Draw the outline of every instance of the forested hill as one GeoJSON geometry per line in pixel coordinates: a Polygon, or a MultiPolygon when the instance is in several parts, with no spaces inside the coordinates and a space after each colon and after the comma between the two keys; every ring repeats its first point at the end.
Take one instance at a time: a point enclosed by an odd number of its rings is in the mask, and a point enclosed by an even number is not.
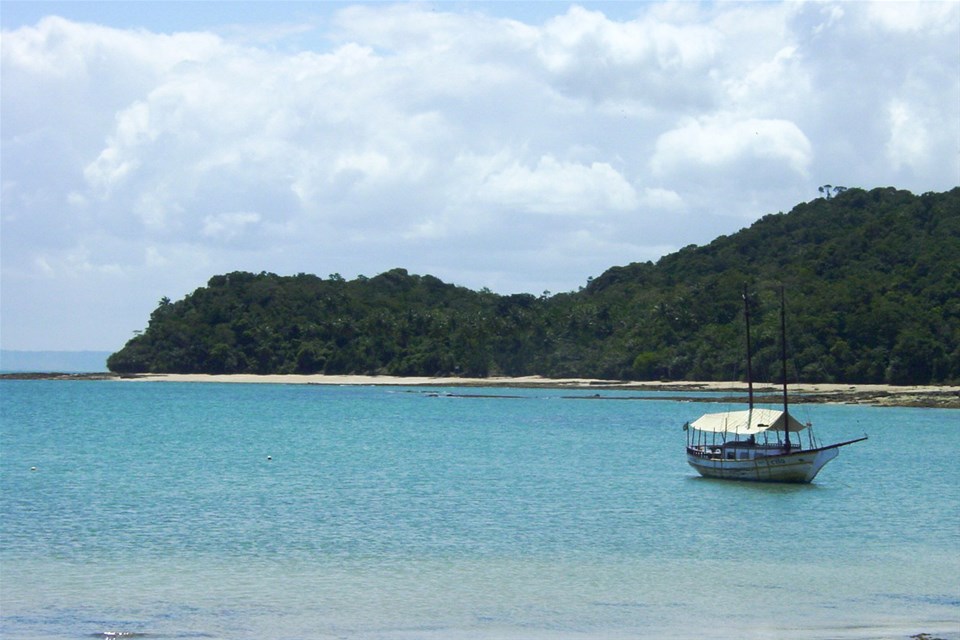
{"type": "Polygon", "coordinates": [[[233,273],[212,277],[208,284],[175,303],[165,298],[150,316],[148,328],[107,360],[114,372],[298,373],[418,375],[592,377],[610,379],[733,380],[745,377],[742,288],[747,284],[752,307],[755,377],[772,381],[779,376],[779,284],[786,286],[791,379],[810,382],[921,384],[960,382],[960,189],[918,196],[886,187],[869,191],[854,189],[799,205],[787,214],[768,215],[746,229],[701,247],[691,246],[657,261],[611,268],[577,292],[538,297],[526,294],[501,296],[485,290],[477,292],[397,269],[372,277],[347,281],[338,276],[233,273]]]}

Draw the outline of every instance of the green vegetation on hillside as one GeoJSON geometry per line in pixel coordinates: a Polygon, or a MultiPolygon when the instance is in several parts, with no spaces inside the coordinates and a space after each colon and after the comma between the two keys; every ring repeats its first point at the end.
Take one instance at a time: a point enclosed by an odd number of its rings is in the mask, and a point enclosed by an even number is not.
{"type": "Polygon", "coordinates": [[[851,189],[795,207],[789,214],[768,215],[744,230],[701,247],[691,246],[657,261],[611,268],[579,291],[547,297],[477,292],[397,269],[372,277],[347,281],[338,276],[254,274],[238,272],[212,277],[208,284],[175,303],[165,298],[151,315],[148,328],[107,360],[114,372],[297,373],[421,375],[591,377],[614,379],[731,380],[745,377],[741,290],[746,282],[751,292],[756,378],[774,380],[779,376],[777,289],[782,282],[787,289],[791,379],[812,382],[922,384],[960,381],[960,189],[919,195],[887,188],[869,191],[851,189]]]}

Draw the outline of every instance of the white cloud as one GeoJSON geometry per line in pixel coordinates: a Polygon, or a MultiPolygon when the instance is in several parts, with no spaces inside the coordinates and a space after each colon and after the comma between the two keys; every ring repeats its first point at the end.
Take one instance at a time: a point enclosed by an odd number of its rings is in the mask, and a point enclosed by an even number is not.
{"type": "Polygon", "coordinates": [[[574,6],[568,12],[549,21],[539,33],[536,46],[537,58],[555,79],[557,88],[566,94],[600,103],[628,98],[646,105],[684,110],[694,105],[704,106],[715,99],[716,84],[712,81],[702,82],[715,62],[722,38],[721,34],[709,24],[681,22],[676,24],[649,17],[627,22],[610,21],[603,13],[574,6]]]}
{"type": "Polygon", "coordinates": [[[644,207],[660,210],[678,210],[683,208],[683,202],[681,196],[672,190],[660,188],[652,188],[648,187],[643,190],[641,201],[644,207]]]}
{"type": "MultiPolygon", "coordinates": [[[[920,192],[951,188],[960,176],[960,6],[956,3],[636,3],[631,19],[613,19],[596,5],[556,7],[558,13],[537,23],[485,15],[481,6],[357,3],[320,19],[278,15],[277,24],[170,34],[50,18],[0,34],[3,189],[2,232],[3,340],[13,348],[119,347],[162,295],[177,298],[217,273],[238,269],[371,275],[398,266],[473,287],[512,291],[572,290],[611,265],[655,258],[664,251],[735,231],[757,217],[813,197],[822,182],[859,186],[894,185],[920,192]],[[43,335],[34,314],[41,306],[74,324],[43,335]],[[63,306],[81,300],[90,301],[83,309],[63,306]]],[[[156,6],[144,3],[145,25],[156,6]]]]}
{"type": "Polygon", "coordinates": [[[234,239],[245,232],[248,227],[260,222],[262,216],[255,212],[230,212],[205,217],[203,221],[202,236],[221,241],[229,241],[234,239]]]}
{"type": "Polygon", "coordinates": [[[928,130],[928,124],[905,101],[895,100],[887,107],[890,131],[890,137],[886,146],[887,155],[892,166],[897,169],[904,165],[921,168],[925,165],[930,157],[930,134],[928,130]]]}
{"type": "Polygon", "coordinates": [[[744,160],[781,163],[800,176],[805,176],[812,158],[812,145],[805,135],[794,123],[783,120],[708,118],[687,121],[677,128],[662,134],[657,140],[655,153],[651,161],[655,173],[663,175],[686,170],[691,167],[730,167],[744,160]]]}
{"type": "Polygon", "coordinates": [[[170,264],[170,262],[163,254],[161,250],[153,246],[149,246],[145,248],[144,257],[144,264],[150,268],[155,268],[164,267],[170,264]]]}
{"type": "Polygon", "coordinates": [[[90,185],[105,195],[109,195],[110,189],[123,180],[141,164],[135,159],[125,159],[123,151],[114,146],[109,146],[100,153],[96,160],[84,169],[84,175],[90,185]]]}
{"type": "Polygon", "coordinates": [[[165,71],[187,60],[203,60],[224,45],[218,36],[206,33],[180,33],[173,35],[157,34],[142,30],[123,30],[87,23],[72,22],[56,16],[51,16],[40,20],[35,27],[24,27],[8,34],[3,43],[4,56],[12,68],[22,69],[32,75],[70,81],[87,78],[106,71],[113,72],[124,70],[156,73],[165,71]]]}
{"type": "Polygon", "coordinates": [[[808,73],[805,69],[797,46],[787,46],[778,50],[771,58],[758,60],[750,66],[741,74],[731,76],[724,84],[731,105],[735,105],[740,112],[761,116],[769,114],[779,115],[802,111],[802,100],[811,94],[811,80],[808,73]]]}
{"type": "Polygon", "coordinates": [[[154,187],[139,194],[132,208],[143,227],[138,230],[151,235],[164,235],[178,228],[178,218],[184,214],[184,208],[179,204],[176,193],[171,193],[169,188],[161,184],[154,187]]]}
{"type": "Polygon", "coordinates": [[[867,15],[871,22],[889,31],[918,33],[927,31],[955,33],[960,17],[960,4],[955,1],[933,2],[904,2],[874,2],[866,5],[867,15]]]}
{"type": "Polygon", "coordinates": [[[482,197],[489,202],[511,210],[545,214],[594,216],[610,211],[633,209],[637,204],[637,195],[629,183],[607,163],[593,163],[589,165],[562,162],[548,155],[540,158],[533,169],[516,163],[487,177],[482,188],[482,197]]]}
{"type": "Polygon", "coordinates": [[[123,276],[124,267],[93,250],[86,244],[79,244],[56,252],[50,252],[34,257],[34,263],[42,274],[50,277],[63,278],[76,281],[90,276],[123,276]]]}
{"type": "Polygon", "coordinates": [[[616,66],[627,66],[650,63],[657,69],[676,71],[692,68],[701,68],[713,61],[718,48],[719,34],[709,25],[685,23],[674,24],[655,19],[640,19],[623,23],[609,20],[603,13],[574,6],[567,13],[548,22],[543,32],[540,49],[541,56],[552,71],[559,72],[585,64],[610,64],[616,66]]]}

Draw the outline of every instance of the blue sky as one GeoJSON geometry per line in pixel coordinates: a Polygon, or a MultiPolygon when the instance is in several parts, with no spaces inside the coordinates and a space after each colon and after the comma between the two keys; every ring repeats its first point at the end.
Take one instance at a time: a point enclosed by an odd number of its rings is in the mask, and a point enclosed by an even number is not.
{"type": "MultiPolygon", "coordinates": [[[[237,24],[266,24],[279,22],[327,19],[343,8],[358,4],[388,6],[391,2],[309,2],[285,0],[231,2],[227,1],[183,0],[168,2],[126,2],[115,0],[96,2],[70,0],[59,2],[30,1],[26,2],[2,2],[3,28],[10,29],[32,25],[45,16],[58,15],[68,19],[126,29],[143,28],[166,33],[189,30],[217,30],[237,24]]],[[[457,2],[449,1],[419,4],[443,11],[475,13],[511,18],[527,22],[542,22],[568,9],[572,3],[547,0],[532,2],[457,2]]],[[[644,3],[615,1],[611,2],[584,2],[578,4],[616,19],[631,19],[644,10],[644,3]]]]}
{"type": "Polygon", "coordinates": [[[656,259],[691,243],[702,244],[817,196],[820,184],[943,191],[960,182],[960,3],[689,3],[409,3],[3,2],[0,6],[2,153],[0,343],[6,349],[115,350],[142,328],[161,297],[179,299],[217,274],[238,270],[371,276],[396,266],[476,289],[535,293],[573,291],[611,266],[656,259]]]}

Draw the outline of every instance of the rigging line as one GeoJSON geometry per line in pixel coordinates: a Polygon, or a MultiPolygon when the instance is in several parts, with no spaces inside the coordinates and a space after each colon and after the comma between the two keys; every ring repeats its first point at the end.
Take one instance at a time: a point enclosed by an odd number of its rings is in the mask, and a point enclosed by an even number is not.
{"type": "Polygon", "coordinates": [[[783,405],[783,418],[784,422],[783,427],[785,446],[789,453],[791,446],[789,423],[788,402],[787,379],[787,360],[786,337],[785,312],[785,295],[784,286],[781,282],[780,289],[780,310],[781,356],[783,405]]]}
{"type": "Polygon", "coordinates": [[[746,334],[746,355],[748,391],[748,407],[751,411],[754,406],[753,375],[752,366],[752,351],[750,325],[750,302],[746,283],[744,283],[743,293],[746,334]]]}
{"type": "MultiPolygon", "coordinates": [[[[788,336],[784,331],[783,338],[786,349],[787,361],[792,367],[792,374],[787,378],[792,384],[796,385],[806,382],[801,377],[800,361],[797,348],[792,348],[792,344],[805,344],[812,334],[804,323],[793,323],[791,327],[791,332],[788,336]]],[[[792,411],[798,414],[804,424],[812,425],[812,415],[809,404],[801,402],[799,409],[795,401],[792,405],[792,411]]],[[[812,442],[812,448],[817,448],[819,444],[816,439],[812,428],[808,428],[808,434],[812,442]]]]}

